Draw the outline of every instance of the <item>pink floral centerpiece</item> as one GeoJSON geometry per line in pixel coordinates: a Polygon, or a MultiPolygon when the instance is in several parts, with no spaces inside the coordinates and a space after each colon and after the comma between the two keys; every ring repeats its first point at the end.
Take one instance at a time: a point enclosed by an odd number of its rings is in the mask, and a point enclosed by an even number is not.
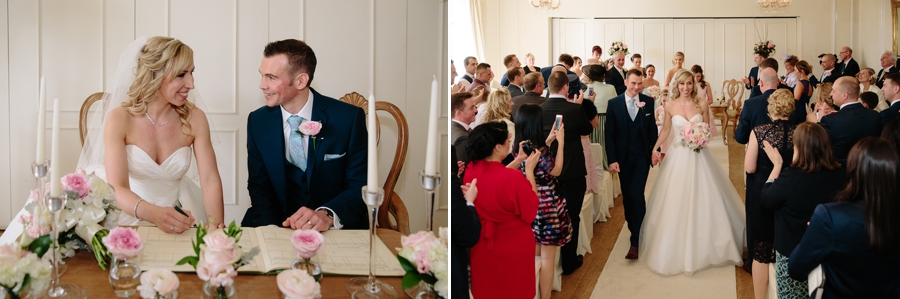
{"type": "Polygon", "coordinates": [[[49,244],[40,242],[34,242],[26,246],[27,250],[20,243],[11,243],[0,246],[0,289],[0,295],[4,290],[8,298],[18,299],[22,292],[31,290],[33,293],[40,294],[49,286],[50,280],[50,263],[40,257],[49,248],[49,244]]]}
{"type": "Polygon", "coordinates": [[[776,52],[775,47],[776,47],[774,43],[768,40],[761,40],[755,44],[753,48],[753,52],[765,52],[769,54],[769,56],[774,53],[776,52]]]}
{"type": "Polygon", "coordinates": [[[402,285],[404,290],[419,286],[422,293],[420,282],[423,282],[434,291],[439,298],[447,298],[449,294],[448,277],[448,262],[447,232],[446,228],[440,228],[440,239],[432,231],[421,231],[409,236],[401,237],[402,248],[398,251],[398,258],[402,267],[406,270],[402,285]]]}
{"type": "Polygon", "coordinates": [[[204,292],[209,294],[218,299],[224,299],[234,295],[234,278],[237,274],[237,268],[249,262],[244,260],[241,248],[238,244],[243,231],[233,220],[226,229],[220,229],[208,232],[205,225],[201,223],[196,231],[194,247],[195,256],[187,256],[178,261],[177,265],[189,264],[194,267],[199,278],[206,282],[204,286],[204,292]]]}

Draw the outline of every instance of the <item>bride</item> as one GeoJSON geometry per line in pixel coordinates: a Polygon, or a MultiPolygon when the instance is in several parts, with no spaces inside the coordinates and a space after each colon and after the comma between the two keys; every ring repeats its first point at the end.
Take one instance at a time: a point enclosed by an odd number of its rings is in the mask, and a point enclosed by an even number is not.
{"type": "Polygon", "coordinates": [[[707,102],[698,100],[693,76],[688,70],[678,70],[673,77],[670,100],[665,106],[665,119],[655,149],[660,147],[670,134],[674,134],[674,140],[668,150],[647,202],[647,212],[640,235],[640,260],[645,262],[653,272],[663,275],[672,275],[683,273],[689,275],[709,267],[728,265],[742,265],[741,252],[744,246],[745,214],[742,202],[727,176],[708,148],[704,148],[698,153],[682,145],[681,128],[693,122],[709,122],[707,102]]]}
{"type": "Polygon", "coordinates": [[[223,228],[223,208],[222,187],[210,136],[210,127],[205,113],[187,98],[194,87],[193,49],[176,39],[165,37],[141,37],[130,44],[121,55],[117,72],[104,96],[105,104],[104,112],[93,123],[98,124],[85,141],[78,167],[98,174],[115,188],[117,205],[123,212],[119,219],[119,225],[155,225],[165,232],[180,234],[200,220],[206,222],[208,214],[213,222],[210,227],[223,228]],[[201,189],[188,175],[193,156],[196,156],[201,189]],[[183,207],[183,215],[175,206],[183,207]]]}

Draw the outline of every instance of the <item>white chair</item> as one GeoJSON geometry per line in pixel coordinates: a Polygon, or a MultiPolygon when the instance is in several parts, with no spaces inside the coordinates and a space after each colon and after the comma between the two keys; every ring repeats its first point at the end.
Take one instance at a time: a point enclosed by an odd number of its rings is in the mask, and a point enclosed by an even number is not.
{"type": "Polygon", "coordinates": [[[596,222],[604,222],[611,217],[609,210],[609,208],[613,207],[613,188],[614,181],[612,179],[611,175],[608,171],[604,171],[602,167],[603,149],[601,145],[597,143],[591,143],[591,150],[596,165],[595,168],[598,174],[599,193],[595,194],[593,201],[594,216],[593,221],[596,222]]]}
{"type": "Polygon", "coordinates": [[[579,235],[577,236],[579,244],[576,251],[578,255],[584,255],[587,253],[592,253],[590,244],[593,236],[594,210],[593,205],[595,194],[593,193],[589,193],[584,196],[582,209],[580,215],[580,228],[579,235]]]}

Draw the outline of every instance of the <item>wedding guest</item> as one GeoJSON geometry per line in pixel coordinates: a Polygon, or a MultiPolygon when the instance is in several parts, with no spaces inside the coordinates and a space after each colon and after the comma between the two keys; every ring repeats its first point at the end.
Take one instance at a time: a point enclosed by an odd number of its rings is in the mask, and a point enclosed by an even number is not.
{"type": "Polygon", "coordinates": [[[678,70],[683,69],[684,53],[679,51],[675,53],[672,62],[673,66],[667,73],[664,80],[664,88],[669,89],[670,87],[671,81],[674,75],[678,70]]]}
{"type": "Polygon", "coordinates": [[[754,53],[754,62],[755,66],[751,68],[751,69],[747,77],[742,78],[742,82],[745,84],[745,88],[749,90],[758,85],[759,79],[758,81],[758,76],[759,66],[762,61],[768,57],[769,53],[766,51],[758,51],[754,53]]]}
{"type": "MultiPolygon", "coordinates": [[[[759,64],[760,72],[764,69],[769,68],[773,70],[776,74],[776,81],[777,87],[775,88],[781,89],[794,90],[790,87],[781,82],[777,77],[777,73],[779,70],[778,62],[773,58],[766,58],[759,64]]],[[[760,95],[761,93],[759,86],[757,83],[757,86],[753,87],[749,96],[751,98],[760,95]]]]}
{"type": "Polygon", "coordinates": [[[478,64],[477,58],[470,56],[463,60],[465,70],[465,74],[460,78],[458,83],[462,83],[466,88],[463,90],[468,90],[469,85],[474,81],[476,69],[478,64]]]}
{"type": "MultiPolygon", "coordinates": [[[[615,87],[604,82],[606,74],[605,66],[599,65],[591,65],[586,72],[587,76],[591,82],[592,94],[586,97],[594,104],[598,115],[598,125],[591,134],[591,142],[600,144],[604,149],[606,148],[605,131],[606,113],[609,100],[616,97],[616,92],[615,87]]],[[[603,155],[602,165],[604,170],[608,170],[608,161],[606,155],[603,155]]]]}
{"type": "Polygon", "coordinates": [[[629,70],[634,69],[636,69],[640,70],[643,74],[645,72],[644,68],[640,65],[642,65],[642,56],[638,53],[636,53],[631,56],[630,61],[631,61],[633,65],[629,68],[629,70]]]}
{"type": "Polygon", "coordinates": [[[478,86],[471,91],[474,106],[476,110],[474,121],[470,125],[470,130],[483,122],[482,120],[486,112],[487,105],[486,107],[487,98],[490,93],[484,86],[478,86]]]}
{"type": "Polygon", "coordinates": [[[541,261],[539,275],[540,298],[550,298],[555,269],[556,253],[558,247],[567,244],[572,238],[572,225],[566,205],[566,199],[557,189],[558,183],[556,179],[561,173],[564,161],[565,131],[564,126],[560,126],[560,130],[551,129],[550,133],[545,139],[543,124],[543,113],[540,106],[529,104],[521,107],[517,112],[515,125],[516,131],[515,142],[517,155],[514,161],[510,165],[520,170],[524,175],[528,175],[525,160],[533,154],[539,155],[539,159],[533,173],[539,201],[537,217],[531,223],[537,245],[535,251],[539,253],[541,261]],[[558,140],[558,148],[555,154],[550,151],[548,144],[558,140]]]}
{"type": "Polygon", "coordinates": [[[817,88],[818,94],[813,111],[807,111],[812,113],[807,113],[807,121],[818,123],[823,116],[836,113],[839,108],[838,106],[834,104],[831,94],[833,87],[833,83],[824,83],[817,88]]]}
{"type": "Polygon", "coordinates": [[[504,76],[508,77],[510,79],[506,89],[509,91],[511,97],[515,97],[524,94],[525,91],[523,87],[524,81],[524,77],[525,73],[522,67],[511,67],[504,76]]]}
{"type": "Polygon", "coordinates": [[[875,105],[867,108],[880,112],[889,107],[887,102],[885,100],[884,95],[880,88],[875,83],[876,81],[874,69],[866,67],[859,71],[856,76],[857,79],[860,83],[860,89],[861,93],[870,92],[874,93],[876,97],[875,105]]]}
{"type": "Polygon", "coordinates": [[[835,70],[836,57],[832,54],[825,54],[821,59],[820,63],[824,70],[822,77],[821,75],[820,83],[834,83],[841,75],[840,70],[835,70]]]}
{"type": "Polygon", "coordinates": [[[749,143],[751,131],[757,126],[771,122],[771,119],[766,115],[767,111],[768,100],[771,94],[774,93],[778,82],[776,71],[770,68],[763,68],[760,72],[760,81],[758,85],[761,91],[760,95],[750,98],[744,102],[744,108],[741,112],[739,121],[734,134],[735,141],[741,144],[745,144],[749,143]]]}
{"type": "Polygon", "coordinates": [[[475,76],[472,83],[467,87],[467,92],[472,92],[474,88],[479,87],[484,87],[489,94],[491,92],[490,83],[494,77],[494,73],[493,73],[489,64],[485,63],[480,63],[477,67],[475,76]]]}
{"type": "Polygon", "coordinates": [[[890,121],[895,118],[900,117],[900,74],[896,73],[889,73],[884,76],[884,83],[882,89],[881,89],[887,101],[890,101],[890,107],[880,112],[882,125],[886,125],[890,121]]]}
{"type": "Polygon", "coordinates": [[[813,89],[808,77],[811,72],[811,67],[806,61],[802,60],[796,64],[794,73],[796,76],[798,84],[795,84],[793,91],[795,102],[795,109],[791,119],[792,123],[798,124],[801,122],[805,121],[806,115],[809,105],[809,101],[813,93],[813,89]]]}
{"type": "MultiPolygon", "coordinates": [[[[694,65],[691,67],[691,71],[694,77],[694,81],[696,82],[697,96],[700,100],[706,101],[709,106],[713,103],[712,90],[708,83],[705,79],[705,75],[703,73],[703,69],[698,65],[694,65]]],[[[710,130],[710,138],[717,136],[716,126],[713,119],[711,119],[711,123],[709,124],[710,130]]],[[[708,110],[708,115],[712,116],[713,114],[710,107],[708,110]]]]}
{"type": "Polygon", "coordinates": [[[859,85],[855,78],[845,76],[837,79],[831,92],[831,97],[835,105],[840,105],[840,110],[833,114],[823,116],[818,122],[828,133],[833,149],[834,155],[839,162],[844,163],[852,146],[865,137],[880,135],[882,126],[877,112],[867,109],[858,101],[859,85]]]}
{"type": "Polygon", "coordinates": [[[592,48],[591,52],[592,54],[592,58],[596,59],[599,61],[601,60],[602,54],[602,47],[601,47],[598,45],[594,45],[592,48]]]}
{"type": "Polygon", "coordinates": [[[539,204],[534,171],[540,157],[540,153],[534,153],[525,160],[525,177],[520,170],[510,169],[499,162],[507,156],[510,147],[509,134],[506,124],[491,121],[473,129],[466,147],[468,156],[471,160],[466,167],[463,183],[470,183],[477,179],[478,185],[478,198],[474,204],[480,218],[482,228],[480,238],[470,252],[471,256],[472,294],[475,298],[531,298],[535,297],[534,256],[535,236],[531,225],[537,214],[539,204]]]}
{"type": "Polygon", "coordinates": [[[824,129],[817,124],[805,122],[797,126],[793,134],[793,156],[786,168],[782,169],[785,157],[767,141],[763,142],[765,153],[774,164],[770,173],[757,172],[761,175],[768,175],[760,196],[760,202],[763,207],[774,211],[774,224],[776,260],[775,270],[778,298],[807,298],[808,286],[805,278],[801,280],[793,280],[788,273],[789,257],[802,238],[816,205],[831,202],[835,196],[845,185],[845,173],[833,156],[830,142],[824,129]]]}
{"type": "MultiPolygon", "coordinates": [[[[748,246],[749,256],[753,259],[752,272],[755,298],[760,299],[765,299],[768,282],[769,263],[775,262],[775,254],[774,243],[775,239],[774,214],[772,210],[764,207],[760,200],[760,194],[766,181],[764,176],[769,174],[775,166],[770,155],[760,155],[765,143],[770,144],[786,160],[792,160],[794,152],[793,133],[797,125],[791,124],[789,120],[794,110],[794,98],[789,90],[779,89],[772,93],[768,99],[767,110],[771,122],[756,126],[751,132],[745,156],[744,167],[747,173],[754,176],[753,182],[748,182],[746,197],[747,228],[748,246]]],[[[761,79],[766,80],[765,69],[761,79]]],[[[764,80],[761,84],[766,85],[764,80]]]]}
{"type": "Polygon", "coordinates": [[[873,92],[862,92],[860,95],[859,100],[862,105],[866,108],[872,110],[876,110],[876,107],[878,103],[878,95],[873,92]]]}
{"type": "Polygon", "coordinates": [[[467,142],[468,134],[471,129],[469,125],[474,122],[475,118],[476,109],[473,102],[473,97],[471,93],[465,92],[455,93],[451,95],[451,103],[452,117],[450,125],[452,148],[456,149],[456,156],[453,157],[460,161],[469,162],[465,155],[465,146],[467,142]]]}
{"type": "Polygon", "coordinates": [[[900,263],[900,218],[895,217],[900,213],[900,206],[896,199],[900,198],[898,170],[900,163],[896,148],[888,141],[878,138],[864,138],[851,149],[847,162],[847,186],[836,196],[836,202],[817,205],[801,241],[791,254],[788,268],[790,276],[796,280],[804,280],[815,267],[821,265],[825,277],[823,298],[900,298],[900,271],[896,268],[900,263]]]}
{"type": "Polygon", "coordinates": [[[451,93],[464,92],[466,88],[467,87],[460,82],[456,82],[458,83],[454,84],[454,80],[457,80],[458,74],[455,67],[454,62],[455,61],[451,60],[451,77],[450,84],[452,85],[450,89],[451,89],[451,93]]]}
{"type": "Polygon", "coordinates": [[[543,78],[540,73],[536,73],[525,74],[524,81],[524,87],[526,91],[525,93],[512,99],[513,106],[510,112],[511,115],[516,115],[518,108],[526,104],[534,104],[539,105],[546,101],[545,97],[541,96],[541,92],[545,89],[543,78]]]}
{"type": "Polygon", "coordinates": [[[623,94],[626,88],[625,81],[625,75],[627,70],[624,69],[624,58],[625,54],[622,52],[617,52],[613,54],[613,67],[609,69],[606,75],[605,82],[615,87],[616,93],[618,95],[623,94]]]}
{"type": "MultiPolygon", "coordinates": [[[[505,56],[503,60],[504,67],[508,70],[514,67],[521,67],[521,64],[518,58],[515,54],[510,54],[505,56]]],[[[510,78],[508,78],[507,73],[503,73],[501,78],[500,85],[504,87],[508,86],[510,82],[510,78]]]]}
{"type": "MultiPolygon", "coordinates": [[[[586,174],[586,180],[587,188],[584,195],[592,194],[590,193],[596,194],[600,192],[599,187],[597,182],[598,178],[598,174],[595,167],[595,162],[591,148],[590,134],[581,135],[581,143],[585,160],[586,174]]],[[[592,127],[591,134],[598,129],[599,122],[599,117],[594,103],[588,99],[583,99],[582,105],[585,115],[592,127]]]]}
{"type": "Polygon", "coordinates": [[[583,62],[581,58],[577,56],[573,56],[574,63],[569,69],[569,71],[573,72],[579,78],[581,78],[583,74],[581,69],[583,65],[583,62]]]}
{"type": "Polygon", "coordinates": [[[540,67],[534,66],[535,56],[531,53],[527,53],[526,56],[526,66],[524,67],[524,71],[526,75],[531,73],[534,72],[540,73],[541,69],[540,67]]]}
{"type": "MultiPolygon", "coordinates": [[[[510,93],[503,89],[498,89],[490,94],[487,103],[484,105],[487,107],[482,120],[482,124],[490,122],[502,122],[506,124],[508,132],[511,134],[510,139],[511,141],[515,133],[515,124],[509,119],[511,118],[510,113],[513,105],[509,94],[510,93]]],[[[508,154],[512,154],[511,150],[508,154]]]]}
{"type": "MultiPolygon", "coordinates": [[[[476,184],[478,180],[474,180],[467,185],[462,185],[462,179],[456,175],[451,175],[451,201],[452,207],[451,224],[454,229],[451,232],[451,277],[452,299],[469,299],[469,248],[473,247],[479,241],[481,230],[481,224],[474,203],[478,192],[476,184]],[[462,187],[466,187],[465,192],[462,187]]],[[[451,156],[453,160],[454,174],[459,170],[456,148],[451,146],[451,156]]]]}
{"type": "Polygon", "coordinates": [[[845,76],[856,77],[856,74],[861,70],[858,64],[852,57],[853,52],[851,48],[847,46],[841,48],[839,54],[842,61],[839,65],[840,76],[845,76]]]}
{"type": "MultiPolygon", "coordinates": [[[[895,118],[887,123],[885,127],[882,132],[881,138],[890,141],[898,149],[900,149],[900,119],[895,118]]],[[[897,153],[900,154],[900,152],[897,153]]]]}
{"type": "MultiPolygon", "coordinates": [[[[574,98],[578,95],[581,90],[581,84],[579,78],[575,73],[570,70],[575,63],[574,59],[571,55],[563,53],[559,57],[557,66],[562,67],[568,78],[569,84],[569,88],[567,92],[567,98],[574,98]]],[[[541,69],[542,77],[543,75],[544,82],[549,82],[549,77],[552,72],[554,72],[554,67],[548,67],[541,69]]]]}
{"type": "Polygon", "coordinates": [[[649,88],[651,86],[658,86],[660,85],[658,81],[654,79],[656,69],[654,65],[650,64],[649,63],[645,69],[646,71],[644,78],[642,82],[642,86],[645,88],[649,88]]]}
{"type": "Polygon", "coordinates": [[[782,83],[792,88],[794,88],[798,80],[796,72],[795,67],[799,61],[798,57],[794,55],[786,55],[784,61],[785,71],[786,69],[786,75],[785,75],[782,83]]]}
{"type": "Polygon", "coordinates": [[[889,51],[885,51],[881,56],[880,61],[882,69],[878,73],[876,84],[879,88],[883,87],[884,77],[887,74],[900,72],[897,67],[894,66],[896,56],[893,52],[889,51]]]}

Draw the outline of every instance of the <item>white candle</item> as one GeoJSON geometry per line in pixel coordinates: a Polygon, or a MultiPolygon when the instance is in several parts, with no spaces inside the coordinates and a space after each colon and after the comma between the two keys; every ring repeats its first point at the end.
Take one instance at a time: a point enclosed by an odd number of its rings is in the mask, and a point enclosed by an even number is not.
{"type": "Polygon", "coordinates": [[[377,167],[378,163],[377,146],[377,131],[375,103],[374,95],[370,94],[368,102],[368,113],[367,117],[368,129],[368,156],[367,179],[367,190],[370,192],[377,192],[378,188],[378,171],[377,167]]]}
{"type": "Polygon", "coordinates": [[[60,171],[61,165],[59,157],[59,100],[54,98],[53,109],[51,141],[51,179],[50,183],[51,187],[50,194],[51,197],[56,197],[60,196],[60,187],[61,189],[60,180],[61,176],[60,171]]]}
{"type": "Polygon", "coordinates": [[[37,134],[36,163],[43,163],[46,159],[45,130],[46,114],[46,91],[45,80],[42,75],[40,83],[38,121],[37,134]]]}
{"type": "Polygon", "coordinates": [[[440,106],[438,81],[435,78],[432,83],[431,98],[431,102],[427,132],[425,170],[425,175],[437,175],[437,151],[438,147],[437,142],[438,142],[437,131],[437,120],[439,113],[440,106]]]}

